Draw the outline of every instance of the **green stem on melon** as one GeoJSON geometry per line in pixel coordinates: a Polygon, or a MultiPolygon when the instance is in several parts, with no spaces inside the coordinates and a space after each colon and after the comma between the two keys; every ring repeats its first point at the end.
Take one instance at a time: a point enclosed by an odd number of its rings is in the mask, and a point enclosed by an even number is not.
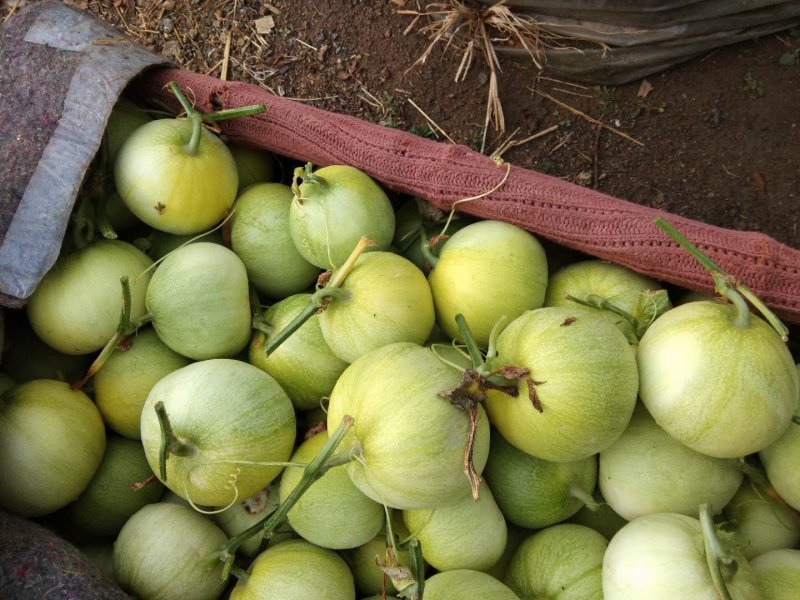
{"type": "Polygon", "coordinates": [[[189,142],[184,147],[185,152],[190,156],[196,156],[198,152],[200,142],[202,135],[202,119],[198,112],[194,112],[189,116],[192,126],[192,133],[189,142]]]}
{"type": "Polygon", "coordinates": [[[192,125],[192,132],[189,142],[184,146],[184,150],[188,155],[193,156],[197,154],[201,138],[202,130],[202,116],[188,101],[176,83],[171,81],[167,85],[180,103],[192,125]]]}
{"type": "Polygon", "coordinates": [[[175,435],[168,417],[163,401],[157,401],[154,408],[159,422],[161,434],[161,439],[159,453],[159,464],[160,478],[162,482],[166,483],[167,479],[167,460],[170,454],[181,457],[191,456],[194,452],[194,446],[182,441],[175,435]]]}
{"type": "Polygon", "coordinates": [[[584,489],[576,480],[571,484],[568,492],[570,496],[582,502],[586,508],[595,513],[600,507],[600,505],[591,494],[584,489]]]}
{"type": "Polygon", "coordinates": [[[383,504],[384,512],[385,516],[386,530],[386,542],[387,546],[391,547],[395,555],[397,551],[397,540],[394,531],[392,520],[391,509],[385,504],[383,504]]]}
{"type": "Polygon", "coordinates": [[[301,204],[307,198],[303,198],[298,181],[300,180],[304,183],[313,184],[317,185],[323,181],[313,172],[313,164],[309,162],[303,167],[298,167],[294,169],[291,188],[296,200],[301,204]]]}
{"type": "Polygon", "coordinates": [[[482,381],[490,387],[497,387],[504,388],[511,384],[511,381],[498,373],[492,373],[488,365],[488,357],[496,357],[496,339],[500,329],[506,320],[505,316],[501,317],[492,329],[489,346],[491,354],[487,353],[487,359],[482,355],[479,348],[463,315],[459,313],[456,315],[455,320],[462,338],[469,354],[473,367],[473,371],[479,375],[482,381]]]}
{"type": "Polygon", "coordinates": [[[236,551],[241,545],[255,535],[260,534],[265,538],[270,538],[278,527],[285,519],[288,513],[310,486],[330,468],[343,464],[351,460],[348,453],[332,456],[334,452],[353,425],[354,420],[350,415],[345,415],[340,424],[330,435],[328,440],[311,462],[306,466],[299,482],[285,500],[266,518],[228,540],[221,549],[220,560],[224,562],[223,579],[227,579],[230,575],[236,551]]]}
{"type": "MultiPolygon", "coordinates": [[[[333,299],[342,297],[345,291],[337,288],[324,288],[314,293],[309,300],[308,304],[281,330],[270,338],[264,346],[265,355],[269,356],[272,353],[281,345],[311,317],[321,309],[328,298],[333,299]]],[[[259,323],[254,320],[253,325],[254,328],[267,334],[268,336],[275,333],[269,326],[264,323],[259,323]]]]}
{"type": "Polygon", "coordinates": [[[420,225],[419,230],[419,238],[420,250],[426,262],[430,264],[431,268],[435,268],[440,258],[434,254],[429,241],[424,225],[420,225]]]}
{"type": "Polygon", "coordinates": [[[735,572],[737,565],[736,561],[725,549],[721,543],[715,531],[710,506],[706,504],[701,504],[699,514],[702,529],[705,552],[708,568],[715,588],[721,600],[734,600],[727,587],[723,569],[727,570],[731,569],[735,572]]]}
{"type": "Polygon", "coordinates": [[[274,333],[274,327],[267,322],[264,317],[265,312],[262,308],[258,294],[252,283],[249,287],[249,300],[252,317],[251,322],[251,328],[264,334],[269,337],[274,333]]]}
{"type": "Polygon", "coordinates": [[[127,276],[123,276],[120,281],[122,288],[122,305],[119,322],[115,334],[106,344],[80,380],[73,382],[70,386],[73,390],[82,388],[85,383],[98,372],[105,364],[117,347],[122,345],[126,338],[152,319],[148,313],[135,322],[131,322],[131,304],[132,306],[130,283],[127,276]]]}
{"type": "Polygon", "coordinates": [[[402,590],[407,593],[402,596],[412,600],[422,600],[424,592],[425,570],[425,565],[420,544],[416,538],[409,541],[408,547],[412,573],[415,583],[411,585],[409,591],[402,590]]]}
{"type": "Polygon", "coordinates": [[[623,309],[615,305],[604,298],[596,294],[590,294],[584,299],[578,298],[569,294],[565,294],[565,299],[581,305],[603,310],[607,310],[621,317],[630,325],[633,330],[633,338],[627,341],[637,344],[641,335],[639,321],[632,315],[623,309]]]}
{"type": "Polygon", "coordinates": [[[264,334],[268,339],[274,332],[274,328],[266,322],[259,316],[254,316],[251,322],[251,328],[255,330],[264,334]]]}
{"type": "Polygon", "coordinates": [[[249,575],[246,570],[234,564],[230,568],[230,574],[234,576],[238,581],[245,582],[249,579],[249,575]]]}
{"type": "Polygon", "coordinates": [[[320,306],[319,302],[312,296],[307,305],[294,317],[290,323],[273,336],[269,338],[264,346],[264,355],[269,356],[308,320],[312,316],[319,310],[320,306]]]}
{"type": "Polygon", "coordinates": [[[308,303],[295,318],[266,343],[264,347],[265,355],[270,355],[312,316],[320,310],[325,308],[331,300],[341,299],[349,295],[349,291],[340,289],[346,278],[352,271],[359,257],[371,243],[366,237],[362,237],[343,265],[333,273],[327,284],[313,293],[308,303]]]}
{"type": "Polygon", "coordinates": [[[260,315],[253,315],[253,319],[250,323],[250,325],[254,330],[262,333],[268,338],[275,332],[275,328],[264,320],[260,315]]]}
{"type": "Polygon", "coordinates": [[[749,324],[749,308],[745,317],[741,312],[748,307],[741,298],[742,295],[755,307],[777,332],[784,341],[788,341],[788,329],[772,311],[767,307],[765,303],[748,288],[740,283],[736,283],[734,278],[726,272],[664,219],[659,217],[653,222],[657,226],[691,255],[709,272],[713,279],[716,291],[733,302],[737,311],[736,324],[741,327],[745,321],[749,324]],[[732,296],[730,291],[737,295],[738,299],[732,296]]]}
{"type": "Polygon", "coordinates": [[[326,288],[336,288],[341,286],[346,278],[353,269],[358,259],[368,247],[374,245],[374,242],[370,241],[366,236],[362,236],[357,244],[342,266],[334,272],[326,288]]]}
{"type": "Polygon", "coordinates": [[[261,301],[256,290],[254,285],[250,284],[249,286],[248,293],[250,308],[252,314],[256,317],[263,318],[264,311],[262,309],[261,301]]]}
{"type": "Polygon", "coordinates": [[[468,350],[474,369],[465,373],[463,393],[455,393],[450,397],[451,403],[467,413],[469,420],[469,424],[463,458],[464,472],[470,483],[471,493],[474,500],[478,501],[481,478],[474,465],[473,456],[478,420],[478,407],[485,395],[483,391],[483,373],[485,369],[485,363],[475,340],[463,315],[459,313],[455,318],[460,333],[468,350]]]}
{"type": "Polygon", "coordinates": [[[744,329],[749,328],[751,324],[751,314],[749,308],[742,295],[735,289],[729,287],[725,287],[717,291],[732,303],[735,308],[736,314],[733,322],[736,327],[744,329]]]}
{"type": "Polygon", "coordinates": [[[266,111],[266,105],[262,104],[251,105],[240,107],[220,110],[202,115],[202,120],[213,122],[251,116],[262,113],[266,111]]]}
{"type": "Polygon", "coordinates": [[[494,324],[490,332],[486,354],[486,362],[489,363],[497,356],[497,341],[500,333],[507,322],[507,318],[503,316],[494,324]]]}
{"type": "Polygon", "coordinates": [[[467,348],[473,367],[465,370],[462,380],[456,388],[440,392],[439,396],[448,398],[451,404],[467,413],[469,420],[468,432],[464,450],[464,471],[470,483],[473,499],[478,501],[481,478],[474,466],[473,453],[478,421],[478,405],[486,399],[486,389],[494,389],[513,396],[517,396],[518,390],[515,381],[524,377],[528,383],[530,396],[535,408],[541,413],[541,406],[536,396],[535,387],[536,382],[532,380],[528,369],[505,366],[495,370],[490,370],[475,341],[463,315],[459,313],[455,318],[461,336],[467,348]]]}
{"type": "Polygon", "coordinates": [[[480,351],[463,314],[459,313],[454,317],[461,336],[468,351],[474,368],[476,372],[481,373],[485,370],[485,363],[480,351]]]}
{"type": "Polygon", "coordinates": [[[756,307],[765,318],[781,337],[783,341],[788,341],[788,337],[789,331],[785,324],[771,311],[761,299],[757,297],[753,291],[743,285],[739,284],[736,290],[745,297],[752,305],[756,307]]]}
{"type": "Polygon", "coordinates": [[[191,105],[175,82],[169,82],[168,86],[178,100],[192,124],[192,134],[189,142],[185,147],[186,153],[192,156],[197,154],[201,137],[203,121],[212,122],[255,115],[264,112],[267,107],[263,104],[251,105],[243,107],[233,108],[221,110],[206,114],[202,114],[191,105]]]}
{"type": "Polygon", "coordinates": [[[107,199],[105,196],[101,196],[95,203],[95,222],[99,231],[104,238],[113,240],[119,237],[108,219],[106,210],[107,204],[107,199]]]}
{"type": "Polygon", "coordinates": [[[74,245],[79,249],[87,245],[93,241],[95,237],[95,231],[94,227],[95,223],[94,205],[90,197],[83,194],[71,219],[72,233],[74,245]]]}
{"type": "Polygon", "coordinates": [[[738,461],[739,468],[749,479],[754,488],[764,494],[774,502],[796,523],[800,526],[800,514],[782,498],[769,481],[765,472],[760,468],[748,462],[746,458],[740,458],[738,461]]]}

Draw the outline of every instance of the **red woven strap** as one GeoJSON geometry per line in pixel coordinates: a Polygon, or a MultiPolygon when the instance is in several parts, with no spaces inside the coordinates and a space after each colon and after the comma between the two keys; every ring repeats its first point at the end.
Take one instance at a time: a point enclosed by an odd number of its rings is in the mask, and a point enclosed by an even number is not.
{"type": "MultiPolygon", "coordinates": [[[[724,229],[625,201],[524,168],[513,167],[501,188],[481,199],[459,204],[458,210],[475,216],[508,221],[559,244],[630,268],[638,272],[692,290],[712,292],[711,277],[685,252],[663,234],[652,222],[658,216],[664,217],[723,268],[741,280],[787,322],[800,324],[800,251],[763,234],[724,229]]],[[[441,209],[448,209],[459,199],[480,195],[500,184],[507,171],[486,157],[465,147],[433,141],[351,117],[322,110],[276,96],[256,86],[238,82],[224,82],[214,78],[176,69],[153,69],[136,82],[133,91],[148,101],[156,100],[178,108],[178,104],[164,86],[172,80],[187,91],[202,111],[261,103],[268,107],[264,114],[220,123],[225,133],[233,141],[253,144],[275,153],[317,165],[349,164],[365,171],[391,190],[423,198],[441,209]]]]}

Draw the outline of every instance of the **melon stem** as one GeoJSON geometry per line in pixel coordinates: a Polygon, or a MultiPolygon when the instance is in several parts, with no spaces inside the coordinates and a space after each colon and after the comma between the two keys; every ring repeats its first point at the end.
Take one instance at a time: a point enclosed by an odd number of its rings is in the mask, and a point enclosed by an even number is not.
{"type": "Polygon", "coordinates": [[[420,225],[419,230],[419,247],[425,261],[429,263],[432,269],[435,268],[439,260],[439,257],[433,253],[424,225],[420,225]]]}
{"type": "Polygon", "coordinates": [[[73,390],[82,388],[90,378],[97,374],[111,356],[115,349],[123,344],[126,338],[134,333],[141,327],[152,320],[152,315],[146,314],[135,322],[131,320],[131,305],[132,305],[130,284],[127,276],[123,276],[120,280],[122,288],[122,304],[119,321],[116,332],[103,348],[80,380],[73,382],[70,386],[73,390]]]}
{"type": "Polygon", "coordinates": [[[268,356],[272,353],[308,320],[313,315],[326,307],[329,302],[350,296],[350,292],[341,288],[346,278],[352,271],[359,257],[371,243],[366,237],[362,237],[344,264],[334,272],[326,285],[313,293],[308,303],[294,319],[266,343],[264,347],[264,352],[268,356]]]}
{"type": "Polygon", "coordinates": [[[652,222],[657,226],[701,264],[710,274],[714,282],[715,291],[730,300],[735,306],[737,315],[734,319],[735,325],[739,327],[749,327],[750,314],[749,309],[744,299],[750,302],[770,324],[780,336],[783,341],[788,341],[788,329],[780,320],[755,293],[744,285],[735,281],[734,277],[729,274],[713,261],[663,218],[659,217],[652,222]]]}
{"type": "Polygon", "coordinates": [[[95,202],[95,222],[103,238],[112,240],[118,238],[117,234],[109,220],[107,214],[107,196],[102,196],[95,202]]]}
{"type": "Polygon", "coordinates": [[[739,469],[748,477],[752,486],[759,492],[764,494],[773,502],[778,506],[796,523],[800,526],[800,513],[786,502],[775,489],[769,481],[765,472],[760,468],[750,463],[744,458],[739,458],[738,463],[739,469]]]}
{"type": "Polygon", "coordinates": [[[294,169],[291,188],[296,200],[301,204],[306,199],[302,195],[299,181],[302,180],[302,184],[311,184],[318,185],[324,181],[313,172],[313,165],[309,162],[303,167],[298,167],[294,169]]]}
{"type": "Polygon", "coordinates": [[[354,420],[350,415],[345,415],[340,424],[330,435],[328,440],[311,462],[305,467],[301,479],[284,501],[280,503],[276,510],[259,522],[237,535],[229,539],[221,549],[219,557],[224,564],[223,573],[223,579],[227,579],[231,572],[236,551],[240,546],[252,537],[259,534],[265,539],[269,539],[284,520],[291,509],[314,482],[332,467],[341,465],[351,460],[350,453],[346,452],[333,456],[335,451],[354,424],[354,420]]]}
{"type": "Polygon", "coordinates": [[[734,289],[729,287],[725,287],[719,291],[720,293],[731,302],[735,309],[735,315],[733,322],[736,327],[743,329],[749,328],[751,324],[751,315],[749,307],[740,293],[734,289]]]}
{"type": "Polygon", "coordinates": [[[464,315],[460,313],[455,316],[455,320],[462,338],[470,356],[474,370],[480,374],[484,374],[485,361],[473,336],[464,315]]]}
{"type": "Polygon", "coordinates": [[[586,508],[594,512],[596,512],[600,507],[600,505],[591,494],[586,491],[576,480],[570,485],[569,492],[570,496],[582,502],[586,508]]]}
{"type": "Polygon", "coordinates": [[[192,131],[190,139],[184,147],[185,153],[193,157],[197,154],[200,142],[202,131],[202,115],[191,105],[175,82],[169,82],[168,86],[171,92],[174,94],[181,105],[192,125],[192,131]]]}
{"type": "Polygon", "coordinates": [[[197,155],[202,135],[203,121],[209,121],[213,122],[258,114],[266,110],[266,106],[261,104],[222,110],[203,115],[192,106],[175,82],[169,82],[168,86],[171,92],[174,94],[181,105],[192,125],[192,132],[189,142],[184,146],[184,150],[188,155],[193,156],[197,155]]]}
{"type": "Polygon", "coordinates": [[[565,299],[583,306],[609,311],[617,315],[627,322],[633,330],[632,339],[629,338],[629,342],[634,344],[638,342],[643,333],[638,320],[632,315],[623,309],[608,301],[608,299],[596,294],[590,294],[584,299],[576,297],[570,294],[566,294],[565,299]]]}
{"type": "Polygon", "coordinates": [[[231,573],[238,581],[245,582],[249,579],[249,575],[246,570],[236,565],[232,565],[230,571],[231,573]]]}
{"type": "Polygon", "coordinates": [[[416,538],[409,541],[409,554],[412,574],[414,578],[415,582],[412,586],[410,598],[413,600],[423,599],[425,576],[425,565],[420,544],[416,538]]]}
{"type": "Polygon", "coordinates": [[[155,411],[159,422],[161,434],[161,439],[159,453],[159,477],[165,484],[167,480],[167,460],[171,454],[180,457],[191,456],[195,450],[194,446],[179,439],[175,434],[171,426],[163,401],[158,401],[155,405],[155,411]]]}
{"type": "Polygon", "coordinates": [[[723,547],[715,531],[710,506],[706,504],[701,504],[699,514],[702,529],[705,552],[708,568],[715,588],[721,600],[733,600],[725,580],[723,569],[736,569],[736,563],[734,559],[723,547]]]}

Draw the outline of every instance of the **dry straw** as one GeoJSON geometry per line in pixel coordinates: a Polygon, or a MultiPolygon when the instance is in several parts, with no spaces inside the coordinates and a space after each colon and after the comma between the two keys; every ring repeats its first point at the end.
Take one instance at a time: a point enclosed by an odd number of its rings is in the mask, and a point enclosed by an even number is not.
{"type": "Polygon", "coordinates": [[[506,5],[504,0],[490,6],[472,6],[460,0],[448,0],[429,4],[423,9],[414,10],[403,9],[396,12],[415,17],[404,33],[412,32],[422,18],[427,18],[427,23],[416,30],[431,37],[430,43],[409,69],[424,64],[436,46],[443,44],[446,50],[453,46],[462,56],[454,77],[456,82],[464,81],[474,61],[476,49],[482,53],[489,69],[489,86],[481,148],[482,153],[485,149],[488,129],[491,124],[495,131],[501,134],[505,133],[505,119],[498,86],[499,74],[502,70],[495,48],[495,44],[512,45],[521,49],[528,55],[536,68],[541,70],[545,47],[553,44],[553,35],[542,31],[537,21],[531,17],[517,15],[506,5]]]}

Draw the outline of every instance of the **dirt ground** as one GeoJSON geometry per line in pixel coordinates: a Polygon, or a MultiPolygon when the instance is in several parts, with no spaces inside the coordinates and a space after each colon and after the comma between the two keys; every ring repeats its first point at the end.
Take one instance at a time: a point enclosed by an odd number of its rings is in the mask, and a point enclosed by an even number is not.
{"type": "MultiPolygon", "coordinates": [[[[399,11],[425,8],[418,0],[300,0],[93,0],[67,2],[96,14],[142,44],[193,71],[260,85],[277,94],[386,125],[492,152],[507,142],[523,142],[504,151],[503,159],[626,199],[728,228],[762,231],[793,247],[800,248],[800,109],[800,29],[718,49],[647,79],[648,93],[643,96],[642,80],[616,87],[576,84],[538,71],[533,65],[502,58],[498,92],[507,120],[505,134],[483,127],[490,71],[479,53],[463,81],[454,81],[463,53],[463,45],[436,45],[423,65],[415,63],[431,41],[421,27],[428,22],[399,11]],[[578,111],[618,131],[601,127],[578,111]],[[525,139],[547,130],[533,141],[525,139]]],[[[4,1],[2,18],[8,16],[12,2],[4,1]]]]}

